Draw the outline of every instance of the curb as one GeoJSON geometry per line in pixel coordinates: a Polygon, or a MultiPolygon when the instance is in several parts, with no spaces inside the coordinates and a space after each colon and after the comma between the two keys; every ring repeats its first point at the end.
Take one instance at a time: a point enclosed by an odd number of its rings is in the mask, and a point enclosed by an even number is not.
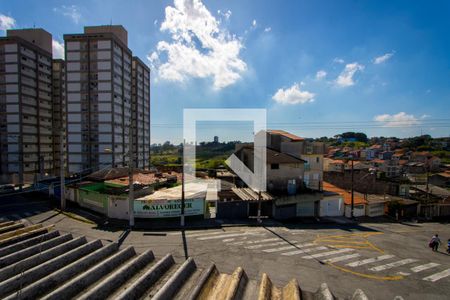
{"type": "Polygon", "coordinates": [[[54,211],[55,211],[64,215],[70,218],[87,224],[95,225],[98,223],[96,223],[78,215],[74,213],[60,210],[55,208],[54,211]]]}

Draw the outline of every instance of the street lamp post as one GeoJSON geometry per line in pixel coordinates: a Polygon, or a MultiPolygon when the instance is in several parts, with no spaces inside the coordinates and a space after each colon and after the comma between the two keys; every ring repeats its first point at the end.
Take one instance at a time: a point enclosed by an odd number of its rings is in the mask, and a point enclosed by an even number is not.
{"type": "Polygon", "coordinates": [[[183,227],[185,226],[185,184],[184,169],[185,165],[184,154],[185,140],[183,140],[182,151],[181,156],[182,154],[182,167],[183,165],[182,174],[181,173],[182,177],[181,179],[182,183],[181,204],[180,221],[180,226],[183,227]]]}
{"type": "Polygon", "coordinates": [[[353,157],[351,157],[351,219],[354,219],[354,164],[353,157]]]}

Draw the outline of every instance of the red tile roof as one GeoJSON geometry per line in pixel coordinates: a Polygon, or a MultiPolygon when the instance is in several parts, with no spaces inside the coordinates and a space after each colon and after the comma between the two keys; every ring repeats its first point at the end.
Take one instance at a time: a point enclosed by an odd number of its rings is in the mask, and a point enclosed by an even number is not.
{"type": "MultiPolygon", "coordinates": [[[[324,181],[323,184],[323,190],[325,191],[334,192],[340,194],[344,199],[344,203],[347,205],[351,205],[351,193],[332,184],[324,181]]],[[[367,204],[367,200],[364,199],[360,194],[355,192],[354,195],[354,203],[355,205],[360,204],[367,204]]]]}
{"type": "Polygon", "coordinates": [[[293,141],[304,141],[304,138],[298,136],[282,130],[268,130],[267,132],[271,134],[276,134],[281,135],[292,140],[293,141]]]}

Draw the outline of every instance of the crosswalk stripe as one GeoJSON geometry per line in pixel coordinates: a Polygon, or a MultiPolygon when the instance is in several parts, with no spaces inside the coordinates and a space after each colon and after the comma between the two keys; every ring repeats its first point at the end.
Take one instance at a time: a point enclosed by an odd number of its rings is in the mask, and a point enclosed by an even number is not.
{"type": "Polygon", "coordinates": [[[254,235],[261,235],[261,233],[247,232],[243,232],[245,233],[235,233],[218,235],[202,237],[196,238],[199,240],[205,240],[218,239],[235,237],[239,236],[254,235]]]}
{"type": "Polygon", "coordinates": [[[293,249],[307,247],[316,245],[313,243],[304,243],[302,244],[298,244],[287,246],[275,248],[261,250],[264,252],[270,253],[275,252],[277,252],[285,250],[289,250],[293,249]]]}
{"type": "Polygon", "coordinates": [[[294,235],[301,234],[307,231],[300,229],[292,229],[284,228],[284,230],[294,235]]]}
{"type": "Polygon", "coordinates": [[[356,253],[354,254],[352,254],[340,256],[324,260],[324,262],[326,262],[333,263],[342,261],[354,258],[360,256],[360,254],[356,253]]]}
{"type": "Polygon", "coordinates": [[[320,247],[310,248],[298,250],[282,253],[280,254],[286,256],[290,256],[300,254],[312,252],[314,251],[327,250],[328,248],[324,246],[318,246],[320,247]]]}
{"type": "Polygon", "coordinates": [[[223,241],[224,243],[228,243],[233,241],[236,239],[234,238],[230,238],[228,239],[224,239],[223,241]]]}
{"type": "MultiPolygon", "coordinates": [[[[274,246],[286,244],[289,243],[286,241],[280,241],[278,242],[266,244],[260,244],[248,246],[247,246],[243,248],[250,249],[257,249],[265,247],[269,247],[274,246]]],[[[298,241],[293,241],[296,242],[298,241]]]]}
{"type": "Polygon", "coordinates": [[[399,271],[401,272],[397,272],[397,274],[403,276],[407,276],[412,275],[410,273],[399,271]]]}
{"type": "Polygon", "coordinates": [[[347,248],[343,248],[343,249],[326,252],[319,253],[311,255],[305,256],[304,256],[301,258],[307,259],[320,258],[318,257],[330,256],[336,254],[337,254],[354,251],[354,249],[347,248]]]}
{"type": "Polygon", "coordinates": [[[447,269],[443,271],[423,278],[423,280],[427,281],[434,282],[443,278],[450,276],[450,269],[447,269]]]}
{"type": "MultiPolygon", "coordinates": [[[[237,242],[229,243],[229,245],[236,245],[251,244],[262,243],[267,242],[280,240],[280,238],[268,238],[270,239],[266,239],[254,241],[241,241],[237,242]]],[[[225,243],[225,240],[224,241],[225,243]]]]}
{"type": "Polygon", "coordinates": [[[432,268],[439,266],[440,264],[431,262],[427,264],[421,265],[411,268],[411,272],[412,271],[416,273],[419,272],[432,268]]]}
{"type": "Polygon", "coordinates": [[[394,255],[383,255],[378,257],[365,259],[363,260],[353,262],[346,264],[346,266],[355,267],[371,263],[389,259],[395,257],[394,255]]]}
{"type": "Polygon", "coordinates": [[[393,268],[404,265],[418,261],[417,259],[404,259],[402,260],[401,260],[383,265],[378,266],[370,268],[369,270],[378,272],[379,271],[385,270],[393,268]]]}
{"type": "Polygon", "coordinates": [[[201,233],[197,233],[187,234],[184,236],[189,237],[194,237],[207,236],[212,235],[223,234],[226,232],[224,231],[220,231],[218,232],[210,232],[204,233],[206,232],[201,233]]]}

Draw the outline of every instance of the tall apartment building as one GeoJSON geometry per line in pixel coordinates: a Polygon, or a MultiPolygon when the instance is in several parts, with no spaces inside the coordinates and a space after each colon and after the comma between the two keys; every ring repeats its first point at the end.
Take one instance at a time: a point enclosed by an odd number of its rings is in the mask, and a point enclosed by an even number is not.
{"type": "MultiPolygon", "coordinates": [[[[66,149],[66,108],[65,75],[65,61],[61,59],[54,59],[52,63],[52,84],[53,90],[52,95],[53,99],[53,150],[53,175],[60,176],[61,158],[61,141],[63,144],[63,148],[66,149]]],[[[63,150],[64,157],[63,158],[64,169],[66,170],[66,151],[63,150]]]]}
{"type": "Polygon", "coordinates": [[[129,135],[131,127],[132,77],[132,53],[127,44],[127,31],[121,26],[101,26],[85,27],[83,34],[64,34],[65,46],[66,69],[67,119],[67,137],[68,169],[70,173],[86,172],[96,170],[110,166],[121,166],[126,165],[128,160],[127,155],[129,144],[129,135]]]}
{"type": "Polygon", "coordinates": [[[150,69],[137,57],[133,57],[132,66],[132,110],[133,132],[133,145],[134,151],[135,167],[143,169],[149,168],[150,164],[150,69]]]}
{"type": "Polygon", "coordinates": [[[6,36],[0,38],[0,146],[1,178],[3,182],[12,182],[19,183],[30,182],[34,179],[36,174],[44,175],[53,171],[52,102],[52,35],[43,29],[22,29],[20,30],[8,30],[6,36]]]}

